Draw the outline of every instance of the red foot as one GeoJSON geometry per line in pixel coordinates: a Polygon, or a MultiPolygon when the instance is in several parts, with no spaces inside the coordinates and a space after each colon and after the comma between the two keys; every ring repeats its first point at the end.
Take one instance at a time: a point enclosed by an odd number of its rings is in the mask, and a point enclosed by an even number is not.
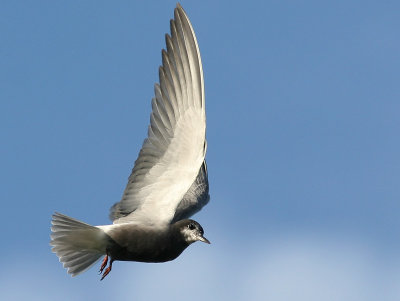
{"type": "Polygon", "coordinates": [[[108,260],[108,253],[104,258],[102,262],[102,264],[99,271],[99,274],[101,274],[106,266],[107,266],[108,260]]]}
{"type": "Polygon", "coordinates": [[[110,264],[109,266],[104,272],[101,278],[102,281],[110,272],[112,268],[113,259],[110,260],[110,264]]]}

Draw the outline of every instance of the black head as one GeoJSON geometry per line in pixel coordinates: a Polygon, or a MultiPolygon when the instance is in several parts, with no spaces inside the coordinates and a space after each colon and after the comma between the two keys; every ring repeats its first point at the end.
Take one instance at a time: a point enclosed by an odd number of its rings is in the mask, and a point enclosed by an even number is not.
{"type": "Polygon", "coordinates": [[[210,242],[203,236],[204,232],[204,231],[201,225],[197,222],[193,220],[183,220],[179,222],[179,229],[185,241],[189,244],[190,244],[196,241],[201,241],[210,244],[210,242]]]}

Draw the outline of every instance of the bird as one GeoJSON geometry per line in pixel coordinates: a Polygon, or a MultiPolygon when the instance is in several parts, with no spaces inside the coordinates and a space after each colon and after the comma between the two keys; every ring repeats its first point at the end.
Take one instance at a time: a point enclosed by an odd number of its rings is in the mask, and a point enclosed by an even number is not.
{"type": "Polygon", "coordinates": [[[136,160],[121,199],[111,207],[109,217],[113,223],[108,225],[93,226],[57,212],[52,215],[51,225],[50,245],[69,274],[73,277],[82,273],[91,267],[104,256],[99,271],[102,280],[111,272],[113,261],[164,262],[176,259],[190,244],[199,241],[210,244],[209,240],[204,237],[204,230],[199,223],[189,218],[210,201],[207,166],[205,158],[207,147],[205,101],[203,71],[198,43],[191,22],[179,2],[174,10],[174,18],[170,20],[170,34],[165,35],[166,47],[162,51],[162,64],[159,68],[159,82],[154,85],[154,96],[151,102],[152,109],[147,136],[136,160]]]}

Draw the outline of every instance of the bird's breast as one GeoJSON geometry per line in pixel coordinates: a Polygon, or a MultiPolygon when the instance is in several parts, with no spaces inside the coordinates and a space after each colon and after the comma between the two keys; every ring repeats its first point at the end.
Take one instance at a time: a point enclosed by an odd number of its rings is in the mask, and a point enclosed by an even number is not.
{"type": "Polygon", "coordinates": [[[164,229],[138,226],[129,224],[125,226],[121,225],[114,230],[108,233],[111,239],[108,249],[109,254],[113,259],[123,261],[154,262],[164,262],[172,260],[179,256],[187,246],[176,240],[170,232],[168,228],[164,229]]]}

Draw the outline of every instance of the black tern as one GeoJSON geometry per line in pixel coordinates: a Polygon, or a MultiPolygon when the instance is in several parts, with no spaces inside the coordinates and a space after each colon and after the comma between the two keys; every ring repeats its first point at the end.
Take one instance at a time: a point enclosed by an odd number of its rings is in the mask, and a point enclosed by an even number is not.
{"type": "Polygon", "coordinates": [[[179,2],[174,11],[174,19],[170,21],[171,35],[166,34],[166,50],[162,50],[162,65],[159,69],[159,84],[155,84],[155,96],[152,100],[152,109],[148,134],[139,153],[121,200],[111,207],[109,216],[114,224],[99,226],[92,226],[57,212],[52,216],[51,239],[50,245],[70,275],[76,276],[89,268],[105,255],[100,268],[101,280],[109,274],[114,261],[163,262],[175,259],[192,243],[196,241],[211,243],[203,236],[204,232],[200,224],[188,218],[197,212],[210,201],[208,179],[205,157],[207,147],[204,85],[202,65],[197,40],[191,23],[179,2]]]}

